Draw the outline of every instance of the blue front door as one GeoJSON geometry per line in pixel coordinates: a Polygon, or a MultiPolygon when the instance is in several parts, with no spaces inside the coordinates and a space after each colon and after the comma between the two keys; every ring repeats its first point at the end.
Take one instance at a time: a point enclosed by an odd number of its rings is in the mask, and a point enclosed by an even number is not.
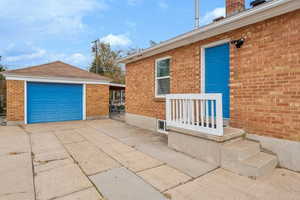
{"type": "Polygon", "coordinates": [[[62,121],[79,120],[83,120],[83,86],[78,84],[68,84],[46,83],[39,83],[27,82],[27,122],[30,123],[53,122],[62,121]]]}
{"type": "Polygon", "coordinates": [[[230,91],[229,87],[230,73],[230,53],[229,42],[224,44],[208,48],[205,48],[205,93],[222,93],[223,109],[223,118],[230,118],[230,91]]]}

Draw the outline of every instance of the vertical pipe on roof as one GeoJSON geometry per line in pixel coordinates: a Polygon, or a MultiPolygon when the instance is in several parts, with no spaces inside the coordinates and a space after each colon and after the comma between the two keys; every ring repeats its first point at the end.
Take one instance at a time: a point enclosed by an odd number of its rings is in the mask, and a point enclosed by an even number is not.
{"type": "Polygon", "coordinates": [[[200,5],[199,0],[195,0],[195,29],[199,28],[200,24],[200,9],[199,11],[200,5]]]}

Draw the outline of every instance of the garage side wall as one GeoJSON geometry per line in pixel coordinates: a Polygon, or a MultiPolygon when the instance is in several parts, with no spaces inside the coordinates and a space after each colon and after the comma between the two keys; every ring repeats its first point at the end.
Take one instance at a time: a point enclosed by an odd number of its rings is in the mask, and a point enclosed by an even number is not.
{"type": "Polygon", "coordinates": [[[16,123],[18,122],[23,123],[24,121],[24,81],[16,80],[7,80],[7,119],[8,123],[16,123]]]}
{"type": "Polygon", "coordinates": [[[87,119],[94,119],[98,118],[107,117],[109,114],[109,86],[107,85],[101,85],[87,84],[86,87],[86,115],[87,119]]]}

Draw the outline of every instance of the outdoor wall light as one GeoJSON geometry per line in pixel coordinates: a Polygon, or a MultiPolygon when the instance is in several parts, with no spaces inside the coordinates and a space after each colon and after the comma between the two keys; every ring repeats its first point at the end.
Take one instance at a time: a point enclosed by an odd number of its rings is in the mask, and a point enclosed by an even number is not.
{"type": "Polygon", "coordinates": [[[231,41],[231,44],[233,44],[237,47],[235,48],[241,48],[245,41],[245,39],[243,38],[239,38],[241,39],[231,41]]]}

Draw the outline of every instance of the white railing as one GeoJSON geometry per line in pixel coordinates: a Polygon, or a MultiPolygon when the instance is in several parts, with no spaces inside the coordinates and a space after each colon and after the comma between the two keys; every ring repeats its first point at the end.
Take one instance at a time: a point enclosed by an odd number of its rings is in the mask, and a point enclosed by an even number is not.
{"type": "Polygon", "coordinates": [[[190,130],[221,136],[223,135],[223,125],[222,102],[222,94],[170,94],[166,96],[166,121],[167,127],[172,127],[190,130]]]}

